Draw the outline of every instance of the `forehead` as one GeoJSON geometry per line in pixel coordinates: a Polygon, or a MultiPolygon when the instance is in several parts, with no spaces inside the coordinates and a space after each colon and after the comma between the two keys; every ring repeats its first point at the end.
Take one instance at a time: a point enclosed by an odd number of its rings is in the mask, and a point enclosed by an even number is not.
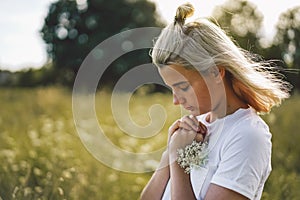
{"type": "Polygon", "coordinates": [[[172,85],[179,82],[191,82],[196,79],[201,79],[201,76],[199,72],[195,70],[189,69],[187,69],[179,65],[167,65],[160,68],[159,67],[159,72],[164,81],[167,85],[172,85]]]}

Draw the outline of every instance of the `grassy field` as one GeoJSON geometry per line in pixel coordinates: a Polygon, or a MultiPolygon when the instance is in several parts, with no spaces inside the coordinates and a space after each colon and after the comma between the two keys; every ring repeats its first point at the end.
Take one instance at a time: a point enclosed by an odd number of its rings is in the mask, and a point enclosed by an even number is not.
{"type": "MultiPolygon", "coordinates": [[[[72,95],[68,90],[53,88],[43,88],[39,89],[0,89],[0,103],[1,107],[0,126],[0,199],[6,200],[13,199],[31,200],[40,199],[54,200],[67,199],[91,199],[100,200],[137,199],[142,189],[150,178],[151,173],[127,173],[115,170],[103,164],[96,159],[86,150],[77,133],[72,114],[72,95]]],[[[293,200],[300,199],[300,146],[297,142],[300,142],[300,96],[296,95],[284,102],[281,107],[275,109],[268,115],[263,116],[271,128],[273,135],[273,171],[266,185],[262,200],[279,200],[286,199],[293,200]]],[[[132,152],[146,152],[165,147],[167,129],[171,122],[180,116],[180,110],[171,105],[171,97],[167,95],[157,94],[149,96],[135,95],[130,102],[130,112],[133,121],[141,126],[147,125],[150,121],[147,110],[154,104],[161,104],[164,108],[167,119],[162,129],[157,135],[149,139],[139,139],[129,136],[119,129],[115,122],[110,109],[110,97],[108,93],[103,92],[96,94],[96,108],[99,121],[105,132],[112,143],[124,150],[132,152]]]]}

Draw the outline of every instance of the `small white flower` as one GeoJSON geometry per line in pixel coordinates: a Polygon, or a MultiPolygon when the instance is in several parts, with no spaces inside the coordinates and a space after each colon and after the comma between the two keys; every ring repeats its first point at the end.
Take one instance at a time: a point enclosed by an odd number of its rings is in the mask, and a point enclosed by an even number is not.
{"type": "Polygon", "coordinates": [[[208,149],[207,151],[208,143],[206,142],[198,142],[194,141],[189,145],[188,145],[183,149],[178,149],[177,152],[177,162],[181,168],[185,169],[185,173],[189,174],[192,168],[195,167],[204,167],[208,162],[208,149]]]}

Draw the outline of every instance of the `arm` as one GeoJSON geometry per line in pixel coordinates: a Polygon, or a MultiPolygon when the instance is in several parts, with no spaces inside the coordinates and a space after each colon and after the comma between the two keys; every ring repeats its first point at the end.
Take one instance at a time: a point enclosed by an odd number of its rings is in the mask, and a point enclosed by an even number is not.
{"type": "Polygon", "coordinates": [[[196,200],[196,198],[194,194],[190,180],[190,178],[189,174],[186,174],[182,168],[176,163],[178,162],[174,162],[170,165],[171,185],[171,199],[174,200],[196,200]]]}
{"type": "Polygon", "coordinates": [[[177,128],[173,130],[170,138],[169,145],[169,151],[170,171],[171,193],[171,200],[196,200],[191,183],[189,174],[186,174],[176,161],[177,157],[177,149],[182,148],[189,144],[191,144],[194,139],[197,141],[203,141],[203,134],[207,131],[205,126],[199,122],[195,117],[190,116],[186,116],[181,119],[179,124],[177,128]]]}
{"type": "Polygon", "coordinates": [[[206,127],[198,122],[195,117],[190,117],[186,116],[179,120],[176,121],[169,127],[168,146],[169,151],[173,147],[175,154],[168,151],[164,152],[161,161],[160,166],[155,172],[147,185],[144,189],[141,195],[141,200],[149,200],[147,199],[156,200],[161,199],[169,179],[170,179],[170,167],[171,169],[171,191],[176,191],[172,193],[172,200],[174,195],[179,199],[184,199],[179,197],[182,195],[185,195],[185,188],[188,188],[188,193],[193,196],[193,192],[189,177],[189,175],[185,174],[183,169],[181,169],[177,162],[173,162],[176,158],[177,154],[176,141],[174,144],[174,140],[171,139],[173,135],[177,132],[182,132],[185,134],[190,130],[195,129],[191,132],[192,134],[188,139],[188,141],[181,140],[181,138],[175,137],[179,141],[179,145],[184,146],[187,144],[191,143],[192,140],[195,139],[199,141],[203,140],[203,135],[195,133],[199,130],[202,134],[206,132],[206,127]],[[170,155],[176,156],[171,158],[173,161],[169,162],[170,155]],[[171,145],[169,144],[173,141],[171,145]],[[183,141],[183,144],[180,143],[183,141]],[[179,192],[177,195],[177,191],[179,192]]]}
{"type": "Polygon", "coordinates": [[[170,170],[171,192],[171,199],[174,200],[196,200],[192,187],[190,180],[190,176],[183,171],[185,170],[181,168],[176,161],[177,157],[177,149],[182,148],[191,143],[194,138],[196,134],[196,132],[192,131],[188,131],[184,129],[178,129],[173,135],[171,138],[170,143],[170,151],[169,155],[170,163],[170,170]]]}
{"type": "MultiPolygon", "coordinates": [[[[190,179],[189,175],[184,173],[182,167],[181,169],[175,161],[170,167],[171,175],[171,181],[172,183],[171,187],[172,195],[172,200],[174,199],[175,200],[179,199],[184,200],[195,200],[196,198],[194,195],[190,181],[190,179]]],[[[207,193],[205,197],[205,200],[249,200],[246,197],[238,193],[231,190],[214,184],[210,184],[207,193]]]]}
{"type": "Polygon", "coordinates": [[[162,158],[159,166],[157,170],[155,171],[150,180],[144,189],[141,195],[141,200],[161,200],[162,197],[168,181],[170,176],[168,153],[169,152],[165,151],[162,156],[162,158]]]}
{"type": "Polygon", "coordinates": [[[249,200],[246,197],[238,193],[228,189],[211,183],[206,194],[205,199],[206,200],[249,200]]]}

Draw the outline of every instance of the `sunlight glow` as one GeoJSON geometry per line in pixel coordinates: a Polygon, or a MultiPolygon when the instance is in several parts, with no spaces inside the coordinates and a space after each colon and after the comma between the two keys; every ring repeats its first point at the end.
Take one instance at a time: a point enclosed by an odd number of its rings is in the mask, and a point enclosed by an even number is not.
{"type": "MultiPolygon", "coordinates": [[[[18,70],[27,67],[39,67],[45,64],[47,60],[46,47],[39,33],[40,29],[42,28],[44,19],[48,11],[48,6],[56,0],[29,0],[27,1],[12,0],[0,2],[0,26],[3,27],[0,32],[0,69],[18,70]],[[18,7],[15,6],[17,3],[18,7]]],[[[149,0],[157,4],[157,10],[159,14],[165,22],[169,23],[173,21],[175,12],[177,7],[182,4],[188,2],[192,3],[196,8],[194,16],[187,21],[200,17],[210,16],[215,6],[222,5],[226,0],[213,0],[209,1],[199,0],[149,0]]],[[[256,5],[258,9],[264,16],[264,35],[263,42],[267,44],[272,38],[275,32],[275,26],[280,14],[284,12],[288,9],[300,4],[298,0],[289,0],[288,3],[284,1],[260,0],[250,0],[256,5]]],[[[83,10],[87,8],[87,0],[76,0],[78,7],[83,10]]],[[[67,36],[64,30],[58,30],[59,34],[62,38],[67,36]]],[[[68,34],[69,38],[79,33],[74,31],[68,34]]],[[[82,43],[86,42],[88,38],[82,36],[82,43]]],[[[95,22],[90,25],[95,25],[95,22]]]]}

